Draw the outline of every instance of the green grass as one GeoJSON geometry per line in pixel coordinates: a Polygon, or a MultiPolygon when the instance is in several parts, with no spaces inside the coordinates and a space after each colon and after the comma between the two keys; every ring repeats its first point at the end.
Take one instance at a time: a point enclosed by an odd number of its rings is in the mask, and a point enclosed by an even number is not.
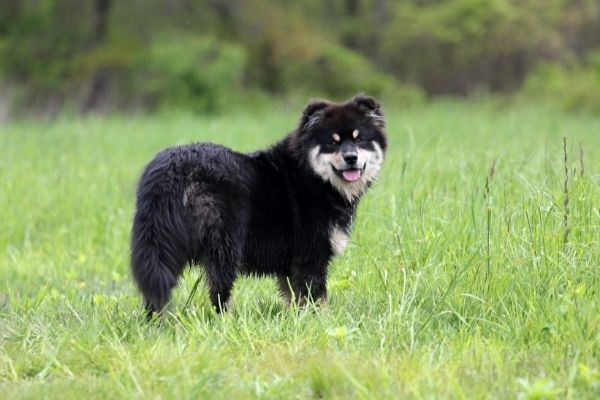
{"type": "Polygon", "coordinates": [[[7,398],[328,398],[598,398],[600,391],[600,118],[561,114],[541,107],[499,108],[486,104],[440,102],[412,109],[387,109],[390,146],[382,177],[361,204],[350,247],[331,265],[329,304],[317,310],[288,308],[278,297],[272,280],[243,278],[235,286],[232,311],[218,317],[210,308],[205,289],[199,291],[188,309],[181,311],[199,271],[191,269],[177,290],[168,315],[161,323],[146,324],[128,268],[128,245],[136,179],[153,154],[166,146],[194,141],[214,141],[242,150],[261,149],[295,126],[299,112],[282,107],[256,114],[240,112],[213,118],[182,115],[62,119],[52,122],[17,122],[0,127],[0,397],[7,398]],[[565,206],[563,136],[568,137],[568,227],[564,225],[565,206]]]}

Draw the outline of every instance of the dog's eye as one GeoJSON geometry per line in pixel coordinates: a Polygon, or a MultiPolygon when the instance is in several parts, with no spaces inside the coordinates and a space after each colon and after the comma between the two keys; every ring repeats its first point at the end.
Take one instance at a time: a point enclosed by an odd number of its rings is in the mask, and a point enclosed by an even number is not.
{"type": "Polygon", "coordinates": [[[339,142],[335,140],[331,140],[330,143],[332,145],[336,146],[340,144],[339,142]]]}
{"type": "Polygon", "coordinates": [[[339,134],[337,133],[332,133],[331,138],[331,142],[330,142],[332,145],[336,145],[340,143],[341,142],[341,138],[339,134]]]}

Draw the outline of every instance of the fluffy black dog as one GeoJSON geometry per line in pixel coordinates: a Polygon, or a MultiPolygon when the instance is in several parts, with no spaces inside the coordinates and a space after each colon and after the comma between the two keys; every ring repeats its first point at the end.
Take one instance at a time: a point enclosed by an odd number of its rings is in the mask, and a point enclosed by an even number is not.
{"type": "Polygon", "coordinates": [[[326,299],[326,281],[328,265],[333,256],[342,252],[345,247],[359,200],[378,175],[382,164],[387,143],[381,106],[372,98],[358,95],[342,105],[323,101],[312,102],[305,108],[298,128],[270,149],[249,154],[241,154],[219,145],[204,143],[173,147],[158,153],[144,170],[137,193],[137,207],[132,228],[131,265],[134,278],[143,295],[149,315],[162,309],[168,301],[186,264],[201,263],[206,269],[211,301],[217,311],[224,310],[237,274],[275,275],[278,279],[280,289],[287,297],[301,301],[326,299]]]}

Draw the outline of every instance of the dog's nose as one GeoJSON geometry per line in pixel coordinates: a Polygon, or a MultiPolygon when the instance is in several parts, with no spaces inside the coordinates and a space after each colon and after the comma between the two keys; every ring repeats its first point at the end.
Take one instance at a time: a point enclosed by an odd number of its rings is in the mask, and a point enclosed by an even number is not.
{"type": "Polygon", "coordinates": [[[357,161],[357,154],[353,153],[348,153],[343,156],[345,162],[349,165],[354,165],[357,161]]]}

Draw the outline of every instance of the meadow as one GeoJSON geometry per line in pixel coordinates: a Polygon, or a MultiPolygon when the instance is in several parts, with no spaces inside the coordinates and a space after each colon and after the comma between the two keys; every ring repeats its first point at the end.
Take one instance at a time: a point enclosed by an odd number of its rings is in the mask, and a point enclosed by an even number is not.
{"type": "Polygon", "coordinates": [[[362,201],[349,247],[330,265],[329,303],[323,307],[289,308],[278,296],[272,279],[243,278],[235,285],[232,310],[221,317],[212,311],[203,285],[185,307],[195,280],[203,275],[197,267],[188,270],[163,320],[147,324],[128,267],[129,238],[136,181],[145,163],[163,147],[197,141],[214,141],[246,152],[269,145],[296,126],[300,107],[279,105],[271,109],[210,116],[174,113],[145,116],[65,117],[50,121],[21,121],[0,125],[0,398],[445,398],[598,398],[600,394],[600,117],[589,115],[566,114],[537,104],[515,106],[438,100],[422,106],[386,108],[390,146],[381,178],[362,201]]]}

